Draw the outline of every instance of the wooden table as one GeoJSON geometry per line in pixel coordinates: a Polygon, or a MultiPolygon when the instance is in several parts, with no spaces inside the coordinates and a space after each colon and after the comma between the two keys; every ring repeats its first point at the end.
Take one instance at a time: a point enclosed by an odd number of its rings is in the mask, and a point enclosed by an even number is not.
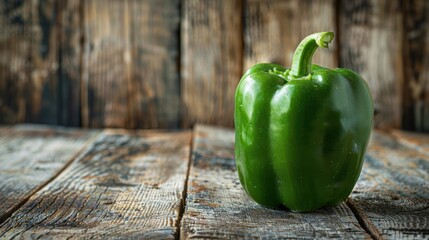
{"type": "Polygon", "coordinates": [[[429,238],[429,135],[420,135],[397,131],[390,134],[378,132],[373,133],[362,174],[353,192],[347,201],[335,207],[326,208],[310,213],[295,213],[284,210],[270,210],[257,205],[246,196],[238,181],[234,159],[233,130],[199,125],[192,131],[118,130],[88,130],[32,125],[18,125],[0,128],[0,238],[10,239],[45,238],[53,239],[78,238],[104,238],[109,237],[127,239],[231,238],[263,238],[267,239],[284,238],[348,238],[384,238],[388,239],[407,238],[429,238]]]}

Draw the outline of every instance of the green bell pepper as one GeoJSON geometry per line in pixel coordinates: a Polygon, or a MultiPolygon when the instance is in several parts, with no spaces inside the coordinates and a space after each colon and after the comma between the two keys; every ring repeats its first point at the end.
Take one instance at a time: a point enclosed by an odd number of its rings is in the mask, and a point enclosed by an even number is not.
{"type": "Polygon", "coordinates": [[[326,206],[338,204],[349,196],[360,174],[372,127],[373,111],[373,103],[367,83],[357,74],[351,70],[342,68],[330,69],[311,64],[313,54],[318,47],[327,48],[335,35],[331,32],[323,32],[310,35],[300,43],[294,54],[291,70],[276,64],[256,64],[243,75],[236,90],[234,119],[235,123],[235,153],[237,170],[241,184],[249,196],[258,203],[266,207],[275,208],[284,206],[294,211],[311,211],[326,206]]]}

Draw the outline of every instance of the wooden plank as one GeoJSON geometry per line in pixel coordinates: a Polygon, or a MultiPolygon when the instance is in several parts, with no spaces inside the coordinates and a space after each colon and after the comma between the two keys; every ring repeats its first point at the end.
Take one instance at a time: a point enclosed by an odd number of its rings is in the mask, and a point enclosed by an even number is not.
{"type": "Polygon", "coordinates": [[[262,207],[251,200],[246,194],[240,185],[236,170],[234,158],[234,134],[232,130],[197,125],[193,141],[193,156],[189,174],[188,189],[184,215],[182,219],[181,237],[185,239],[195,238],[246,239],[254,238],[269,239],[292,238],[312,239],[323,238],[365,238],[369,237],[361,227],[350,209],[343,203],[335,207],[326,208],[309,213],[296,213],[286,210],[273,210],[262,207]]]}
{"type": "MultiPolygon", "coordinates": [[[[68,25],[60,19],[74,13],[72,1],[58,3],[53,0],[37,0],[35,1],[2,1],[0,7],[2,11],[0,23],[2,27],[2,35],[0,39],[0,49],[2,53],[0,57],[0,123],[12,123],[25,122],[72,125],[77,126],[80,116],[76,112],[76,104],[79,99],[76,94],[80,89],[74,85],[70,86],[68,81],[62,79],[63,72],[59,61],[64,55],[67,60],[70,56],[64,52],[66,41],[72,43],[73,37],[63,38],[64,31],[72,31],[70,27],[60,28],[68,25]],[[67,113],[74,110],[74,114],[63,116],[62,113],[67,113]],[[64,41],[60,43],[61,37],[64,41]]],[[[79,75],[79,69],[72,69],[73,74],[79,75]]],[[[66,65],[70,63],[65,61],[66,65]]]]}
{"type": "MultiPolygon", "coordinates": [[[[245,5],[244,30],[244,70],[246,70],[256,63],[265,62],[273,62],[290,68],[294,51],[302,39],[311,33],[323,31],[336,31],[335,0],[330,0],[326,1],[322,0],[309,0],[269,1],[247,0],[245,5]]],[[[337,36],[327,50],[325,49],[317,51],[313,59],[313,63],[326,67],[333,68],[338,66],[337,53],[337,42],[338,38],[337,36]]]]}
{"type": "Polygon", "coordinates": [[[372,137],[361,176],[351,196],[351,205],[355,206],[358,213],[364,221],[369,223],[379,229],[373,235],[388,239],[423,239],[429,237],[429,156],[404,146],[399,143],[390,136],[378,132],[374,132],[372,137]]]}
{"type": "Polygon", "coordinates": [[[429,132],[429,29],[429,1],[421,0],[412,0],[408,1],[404,1],[405,9],[405,39],[404,59],[405,79],[403,92],[404,96],[404,108],[403,119],[404,117],[403,127],[410,130],[425,131],[429,132]]]}
{"type": "Polygon", "coordinates": [[[57,178],[38,192],[10,218],[0,226],[0,238],[51,238],[55,239],[78,238],[162,239],[172,239],[176,238],[179,215],[182,205],[184,188],[189,160],[191,136],[190,132],[154,132],[115,130],[105,130],[91,147],[57,178]]]}
{"type": "Polygon", "coordinates": [[[392,135],[402,144],[410,148],[416,149],[416,150],[424,153],[429,154],[429,134],[424,134],[420,133],[410,132],[398,130],[392,130],[392,135]]]}
{"type": "Polygon", "coordinates": [[[31,68],[29,74],[29,81],[25,88],[25,94],[27,99],[26,112],[26,121],[35,123],[58,124],[58,78],[57,74],[58,66],[58,27],[56,23],[57,11],[55,0],[37,0],[31,2],[31,15],[30,40],[30,54],[31,68]]]}
{"type": "Polygon", "coordinates": [[[403,18],[401,8],[401,2],[398,0],[353,0],[349,1],[340,1],[339,16],[340,64],[341,67],[349,68],[357,72],[366,80],[367,80],[375,102],[375,126],[379,128],[399,128],[401,124],[402,89],[404,72],[403,67],[403,43],[402,39],[403,33],[403,18]]]}
{"type": "Polygon", "coordinates": [[[70,129],[46,127],[34,125],[26,125],[0,131],[0,222],[4,221],[8,216],[25,202],[29,197],[53,178],[66,166],[70,163],[73,158],[91,139],[95,135],[94,131],[70,129]]]}
{"type": "Polygon", "coordinates": [[[130,4],[130,18],[131,50],[129,53],[132,60],[131,72],[132,80],[129,90],[131,95],[131,109],[133,116],[133,126],[137,128],[179,128],[180,93],[179,64],[179,49],[180,0],[150,0],[148,1],[132,1],[130,4]]]}
{"type": "Polygon", "coordinates": [[[179,123],[180,98],[178,61],[179,57],[179,1],[154,1],[111,1],[107,4],[102,0],[84,1],[84,15],[83,26],[85,38],[83,59],[82,112],[83,125],[91,127],[157,128],[177,128],[179,123]]]}
{"type": "Polygon", "coordinates": [[[0,145],[4,142],[8,141],[6,137],[7,136],[9,135],[12,127],[11,125],[0,125],[0,145]]]}
{"type": "Polygon", "coordinates": [[[82,40],[83,40],[82,27],[83,4],[81,0],[67,0],[63,1],[58,1],[58,26],[59,30],[58,37],[58,59],[59,63],[58,72],[58,90],[59,94],[58,99],[58,123],[62,125],[71,126],[81,126],[80,96],[81,88],[80,84],[81,80],[82,40]]]}
{"type": "Polygon", "coordinates": [[[200,0],[183,0],[182,5],[181,34],[181,95],[183,107],[182,118],[182,127],[188,128],[197,123],[213,124],[227,126],[233,126],[234,97],[236,86],[241,78],[242,70],[242,4],[241,0],[220,1],[200,0]]]}
{"type": "Polygon", "coordinates": [[[95,0],[91,1],[83,1],[84,6],[83,28],[85,39],[83,52],[82,79],[82,124],[86,127],[131,127],[131,113],[128,108],[129,98],[129,86],[131,83],[130,73],[131,63],[130,55],[131,55],[129,28],[128,1],[112,1],[95,0]]]}
{"type": "Polygon", "coordinates": [[[6,0],[0,2],[0,53],[0,123],[5,124],[5,123],[12,124],[18,122],[23,122],[25,119],[25,106],[27,101],[25,91],[25,86],[29,80],[28,74],[30,67],[29,55],[30,47],[30,33],[29,28],[31,20],[31,10],[30,1],[24,1],[6,0]]]}

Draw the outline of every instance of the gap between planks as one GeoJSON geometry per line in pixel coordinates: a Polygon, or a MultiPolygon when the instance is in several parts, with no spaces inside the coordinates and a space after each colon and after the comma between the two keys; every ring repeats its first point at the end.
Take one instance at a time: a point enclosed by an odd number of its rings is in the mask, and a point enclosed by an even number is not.
{"type": "MultiPolygon", "coordinates": [[[[75,152],[57,172],[53,174],[50,178],[33,189],[16,205],[9,210],[2,216],[0,216],[0,225],[6,221],[17,211],[25,204],[28,202],[31,197],[52,182],[57,179],[59,175],[72,165],[72,163],[79,159],[79,155],[80,156],[98,139],[103,132],[108,132],[110,129],[104,129],[104,130],[96,132],[84,143],[80,149],[75,152]]],[[[184,213],[186,202],[188,180],[191,162],[192,162],[193,142],[193,137],[191,137],[190,140],[189,156],[187,160],[186,167],[187,165],[185,180],[183,183],[184,184],[184,188],[182,193],[182,197],[179,210],[179,214],[175,224],[176,230],[175,239],[180,239],[180,234],[181,220],[184,213]]],[[[0,130],[5,132],[9,132],[15,126],[2,126],[0,130]]],[[[27,128],[32,126],[31,124],[29,125],[16,125],[16,127],[21,128],[27,128]]],[[[153,132],[151,131],[146,129],[146,132],[153,132]]],[[[48,127],[47,130],[52,129],[48,127]]],[[[158,132],[160,131],[154,130],[158,132]]]]}
{"type": "Polygon", "coordinates": [[[134,133],[128,130],[115,129],[111,132],[105,129],[90,146],[86,152],[79,157],[53,181],[35,194],[0,227],[7,236],[36,236],[40,237],[52,235],[62,238],[67,236],[71,237],[81,234],[88,236],[95,236],[100,234],[100,230],[109,225],[109,220],[117,226],[110,227],[105,231],[112,231],[120,236],[131,235],[143,237],[166,237],[174,239],[180,236],[175,233],[180,225],[179,214],[185,200],[183,195],[190,157],[192,137],[191,132],[180,132],[170,135],[158,130],[154,131],[138,131],[134,133]],[[129,209],[125,200],[130,199],[126,196],[116,203],[119,195],[118,188],[109,194],[102,190],[97,190],[100,185],[110,184],[112,178],[118,178],[112,187],[127,188],[120,193],[128,191],[131,200],[136,199],[142,204],[148,200],[153,200],[151,206],[135,206],[129,209]],[[166,196],[168,210],[164,208],[164,214],[160,219],[157,211],[151,213],[156,199],[163,201],[166,196]],[[135,186],[140,190],[155,189],[165,189],[157,191],[162,195],[151,194],[140,196],[134,192],[135,186]],[[154,169],[163,158],[171,159],[171,163],[165,162],[159,171],[149,172],[145,169],[154,169]],[[173,187],[178,190],[173,194],[167,189],[174,181],[173,187]],[[107,162],[98,165],[100,157],[107,157],[107,162]],[[101,167],[101,170],[92,175],[85,174],[101,167]],[[103,218],[104,226],[93,224],[103,218]],[[109,178],[99,175],[99,173],[114,174],[109,178]],[[83,187],[77,187],[76,182],[81,183],[85,183],[83,187]],[[172,140],[172,144],[165,145],[165,140],[172,140]],[[124,159],[129,154],[133,155],[133,159],[124,159]],[[130,180],[120,174],[130,174],[130,180]],[[147,207],[147,211],[143,216],[140,212],[147,207]],[[167,173],[160,170],[177,169],[167,173]],[[99,212],[98,204],[109,207],[101,208],[99,212]],[[80,176],[74,174],[86,169],[80,176]],[[132,137],[122,138],[131,132],[132,137]],[[98,198],[93,193],[97,192],[101,194],[98,198]],[[158,226],[161,218],[163,226],[158,226]],[[147,165],[136,164],[142,161],[147,165]],[[120,210],[128,211],[123,215],[120,210]],[[89,175],[91,180],[88,184],[87,180],[89,175]],[[141,149],[142,144],[148,147],[141,149]],[[83,190],[77,194],[75,190],[83,190]],[[164,178],[165,174],[172,177],[164,178]],[[80,202],[75,199],[80,196],[80,202]],[[111,168],[115,164],[115,169],[111,168]]]}
{"type": "MultiPolygon", "coordinates": [[[[180,209],[178,218],[176,224],[176,230],[175,239],[182,239],[181,233],[183,224],[183,217],[185,213],[186,204],[188,193],[187,195],[189,180],[189,176],[194,157],[194,151],[195,153],[194,147],[197,131],[197,123],[192,130],[192,136],[191,141],[190,152],[188,162],[188,167],[182,195],[183,196],[180,209]]],[[[357,206],[349,197],[346,201],[346,205],[351,211],[358,221],[359,225],[365,230],[372,239],[378,240],[383,239],[377,229],[372,223],[365,215],[364,211],[357,206]]],[[[206,125],[199,125],[203,127],[206,125]]]]}
{"type": "Polygon", "coordinates": [[[360,225],[373,239],[377,240],[381,240],[384,238],[382,238],[380,233],[374,224],[368,218],[363,209],[361,209],[349,196],[346,201],[347,206],[349,207],[358,221],[360,225]]]}
{"type": "Polygon", "coordinates": [[[238,184],[238,179],[231,186],[229,177],[225,182],[217,182],[211,187],[209,178],[217,176],[224,170],[233,170],[235,165],[233,161],[232,129],[214,128],[209,126],[199,125],[194,130],[194,134],[192,150],[193,151],[188,180],[188,188],[185,211],[182,217],[180,233],[182,238],[208,238],[212,237],[227,238],[235,237],[242,238],[255,237],[280,238],[288,236],[301,237],[308,237],[345,236],[361,238],[371,238],[365,229],[361,227],[350,207],[345,204],[334,208],[318,210],[314,213],[306,214],[301,214],[284,211],[278,211],[262,208],[246,197],[238,184]],[[258,217],[267,216],[266,220],[253,219],[250,223],[248,217],[258,217]],[[211,210],[208,216],[204,215],[207,208],[211,210]],[[206,176],[204,169],[212,172],[206,176]],[[210,201],[210,197],[217,198],[215,202],[210,201]],[[228,133],[225,140],[221,134],[228,133]],[[233,222],[241,219],[243,223],[233,222]],[[254,220],[265,226],[258,225],[254,220]],[[201,155],[199,161],[196,155],[201,155]],[[290,224],[289,228],[283,224],[290,224]],[[337,230],[340,225],[342,230],[337,230]],[[220,193],[225,191],[229,193],[220,193]],[[220,218],[224,219],[219,222],[220,218]],[[232,201],[229,205],[228,201],[232,201]]]}
{"type": "MultiPolygon", "coordinates": [[[[53,181],[65,170],[86,150],[88,146],[94,142],[97,138],[100,135],[101,131],[98,131],[93,134],[84,144],[80,149],[67,160],[63,167],[62,167],[48,179],[44,182],[40,184],[40,185],[29,191],[29,193],[16,205],[7,210],[6,211],[3,215],[4,216],[0,216],[0,225],[13,215],[12,214],[18,210],[20,208],[36,193],[42,189],[47,185],[53,181]]],[[[32,126],[32,124],[26,124],[22,125],[16,125],[16,127],[23,127],[32,126]]],[[[12,130],[13,126],[8,126],[3,129],[12,130]]]]}
{"type": "MultiPolygon", "coordinates": [[[[176,229],[175,238],[179,239],[184,236],[181,236],[181,231],[186,204],[188,192],[188,188],[190,171],[193,160],[195,149],[195,145],[194,143],[196,135],[196,128],[194,128],[190,140],[190,145],[185,179],[182,197],[179,212],[178,218],[175,224],[176,229]]],[[[95,139],[99,136],[102,131],[94,133],[85,143],[64,165],[61,169],[60,169],[50,178],[45,182],[31,191],[13,210],[10,214],[5,217],[0,222],[4,222],[11,215],[23,205],[27,202],[29,198],[45,186],[54,180],[66,169],[72,164],[75,160],[87,147],[93,143],[95,139]]],[[[382,239],[382,237],[377,229],[373,224],[371,220],[365,214],[363,209],[359,209],[358,204],[353,202],[350,198],[347,201],[347,205],[351,210],[355,216],[358,220],[362,228],[374,239],[382,239]]]]}
{"type": "Polygon", "coordinates": [[[186,203],[187,197],[188,184],[190,171],[191,166],[193,157],[194,147],[195,129],[195,125],[192,130],[192,136],[190,142],[190,150],[188,160],[187,170],[184,184],[184,188],[182,194],[182,199],[178,217],[176,224],[176,228],[175,239],[177,240],[181,239],[181,235],[182,219],[185,212],[186,203]]]}

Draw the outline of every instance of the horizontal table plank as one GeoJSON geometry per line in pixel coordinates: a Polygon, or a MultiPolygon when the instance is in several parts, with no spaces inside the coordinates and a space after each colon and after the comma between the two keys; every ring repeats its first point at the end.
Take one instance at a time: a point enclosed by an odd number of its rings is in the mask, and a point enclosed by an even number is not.
{"type": "Polygon", "coordinates": [[[11,128],[4,128],[0,130],[0,223],[4,221],[10,215],[29,198],[32,194],[43,186],[58,174],[63,168],[69,164],[72,160],[93,138],[98,131],[81,130],[56,127],[48,127],[40,125],[19,125],[11,128]]]}
{"type": "Polygon", "coordinates": [[[189,159],[191,136],[190,132],[160,132],[113,130],[104,130],[93,144],[83,153],[63,172],[54,180],[31,197],[28,202],[24,205],[0,226],[0,238],[50,238],[54,239],[77,238],[128,238],[172,239],[176,238],[179,215],[181,209],[189,159]]]}
{"type": "Polygon", "coordinates": [[[194,238],[264,238],[268,239],[285,238],[305,238],[309,239],[320,238],[343,238],[354,239],[369,238],[365,231],[361,228],[353,213],[344,202],[335,207],[324,208],[310,213],[296,213],[286,210],[273,210],[262,207],[251,200],[246,194],[240,185],[236,170],[234,158],[234,130],[221,129],[198,125],[194,131],[192,163],[190,169],[187,196],[184,215],[182,219],[181,237],[185,239],[194,238]]]}
{"type": "Polygon", "coordinates": [[[429,238],[429,156],[416,150],[403,145],[389,135],[379,132],[373,132],[366,156],[365,162],[361,176],[351,196],[351,202],[360,213],[363,220],[377,229],[372,235],[388,239],[408,238],[412,239],[429,238]]]}
{"type": "Polygon", "coordinates": [[[418,133],[403,131],[397,130],[393,130],[392,134],[399,142],[406,146],[417,150],[429,155],[429,134],[418,133]]]}

